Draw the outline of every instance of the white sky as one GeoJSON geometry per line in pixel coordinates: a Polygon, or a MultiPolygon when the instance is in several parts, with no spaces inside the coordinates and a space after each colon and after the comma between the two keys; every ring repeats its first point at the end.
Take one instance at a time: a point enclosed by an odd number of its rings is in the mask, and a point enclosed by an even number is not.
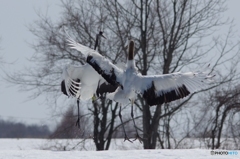
{"type": "MultiPolygon", "coordinates": [[[[40,11],[44,13],[48,12],[47,14],[53,18],[57,18],[60,11],[60,6],[59,8],[60,1],[58,0],[0,0],[0,34],[1,40],[0,42],[1,54],[6,62],[15,62],[11,65],[4,65],[4,70],[13,72],[14,71],[21,70],[31,65],[30,64],[27,59],[31,57],[34,51],[29,45],[34,39],[33,35],[29,32],[27,26],[35,21],[39,19],[35,11],[40,11]]],[[[48,107],[44,103],[45,97],[43,96],[35,100],[28,101],[28,97],[31,92],[20,92],[17,86],[11,86],[5,82],[0,79],[0,87],[1,85],[0,94],[0,118],[6,119],[10,119],[16,121],[20,121],[29,123],[52,124],[50,119],[51,113],[48,107]]]]}
{"type": "MultiPolygon", "coordinates": [[[[14,71],[22,69],[31,65],[27,60],[34,52],[34,50],[30,48],[27,42],[32,43],[34,39],[33,35],[29,32],[27,26],[35,21],[39,19],[36,13],[39,9],[44,14],[47,10],[49,16],[54,20],[58,18],[58,14],[60,11],[60,1],[58,0],[0,0],[0,35],[1,39],[0,44],[0,52],[3,56],[6,62],[14,62],[14,65],[6,65],[3,67],[5,71],[14,71]]],[[[51,115],[50,109],[44,104],[45,96],[35,99],[37,100],[26,101],[31,92],[20,92],[18,87],[14,86],[8,87],[10,85],[0,79],[0,118],[8,119],[29,123],[49,124],[54,125],[54,122],[50,119],[51,115]]],[[[240,25],[240,12],[239,8],[240,2],[239,0],[228,0],[227,4],[229,9],[226,13],[226,17],[234,18],[236,25],[235,29],[239,31],[240,25]]]]}

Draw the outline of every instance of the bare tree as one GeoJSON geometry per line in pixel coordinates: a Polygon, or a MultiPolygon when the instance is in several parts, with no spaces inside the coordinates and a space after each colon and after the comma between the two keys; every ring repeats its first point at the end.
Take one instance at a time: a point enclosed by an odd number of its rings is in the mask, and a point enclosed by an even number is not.
{"type": "Polygon", "coordinates": [[[114,132],[115,124],[115,120],[117,116],[117,112],[118,104],[114,104],[110,101],[106,101],[106,97],[104,97],[104,98],[99,101],[101,102],[95,101],[93,103],[93,110],[92,108],[88,109],[91,110],[94,116],[94,132],[93,139],[95,143],[97,150],[108,150],[110,146],[111,140],[114,132]],[[108,118],[108,114],[111,114],[111,117],[108,118]]]}
{"type": "MultiPolygon", "coordinates": [[[[206,100],[205,110],[206,110],[210,111],[204,113],[205,120],[208,120],[202,128],[201,130],[202,132],[200,136],[204,138],[204,137],[208,139],[208,147],[212,149],[216,149],[223,148],[224,143],[226,143],[228,138],[236,140],[240,137],[235,134],[239,131],[234,128],[235,127],[234,125],[238,123],[238,116],[236,116],[240,109],[239,97],[240,93],[239,87],[238,85],[234,87],[228,85],[228,87],[219,87],[210,95],[208,100],[206,100]]],[[[236,147],[232,146],[234,147],[225,147],[225,148],[230,149],[236,149],[240,148],[236,146],[236,147]]]]}
{"type": "MultiPolygon", "coordinates": [[[[39,95],[48,93],[56,100],[60,94],[59,89],[59,78],[63,64],[84,64],[84,58],[74,50],[70,50],[66,42],[66,36],[60,31],[62,27],[68,27],[69,34],[80,43],[92,48],[95,42],[95,36],[99,29],[103,29],[109,40],[102,41],[98,51],[105,56],[106,56],[114,62],[121,61],[125,61],[127,52],[125,43],[129,39],[133,39],[136,43],[136,66],[143,75],[151,74],[170,73],[177,71],[186,70],[190,67],[195,68],[199,65],[202,66],[208,62],[213,63],[210,72],[214,69],[221,78],[212,86],[202,91],[210,90],[221,84],[232,81],[236,74],[236,64],[223,75],[219,70],[230,62],[237,54],[232,55],[231,53],[237,46],[239,42],[232,42],[230,32],[224,37],[214,37],[213,34],[217,29],[231,22],[228,21],[221,21],[221,16],[225,10],[225,0],[182,0],[162,1],[158,0],[154,1],[150,0],[112,1],[97,1],[92,0],[86,1],[74,1],[67,0],[62,2],[63,11],[60,19],[57,23],[53,23],[49,18],[39,14],[40,19],[32,26],[30,26],[30,30],[38,39],[37,43],[32,45],[36,52],[32,59],[36,64],[37,68],[30,68],[25,72],[16,74],[11,78],[13,83],[19,84],[25,90],[35,90],[34,98],[39,95]],[[213,56],[208,54],[217,50],[218,53],[213,56]]],[[[170,139],[173,135],[171,123],[176,115],[187,107],[192,107],[203,103],[199,101],[193,102],[197,92],[184,99],[177,102],[149,107],[140,95],[135,103],[139,113],[135,113],[135,118],[143,121],[138,128],[143,134],[143,147],[146,149],[155,149],[158,140],[162,148],[172,148],[170,139]]],[[[104,98],[92,104],[89,108],[94,115],[94,140],[98,150],[110,148],[109,147],[113,131],[119,126],[114,125],[118,107],[104,98]],[[111,117],[107,116],[110,111],[111,117]]]]}

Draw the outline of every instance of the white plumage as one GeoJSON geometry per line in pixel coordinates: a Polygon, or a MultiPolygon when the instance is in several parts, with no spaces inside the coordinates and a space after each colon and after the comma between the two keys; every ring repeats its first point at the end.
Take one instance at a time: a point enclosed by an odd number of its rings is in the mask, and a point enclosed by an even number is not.
{"type": "Polygon", "coordinates": [[[81,52],[87,59],[87,63],[93,67],[106,81],[114,86],[118,86],[115,92],[108,94],[107,97],[117,102],[124,103],[129,101],[126,99],[135,100],[136,93],[140,93],[144,97],[149,106],[170,102],[184,97],[204,87],[213,76],[208,74],[204,72],[191,72],[183,73],[179,72],[168,74],[148,76],[144,76],[138,73],[133,57],[134,49],[134,42],[130,40],[129,47],[129,55],[128,60],[126,64],[126,69],[122,69],[113,64],[107,59],[96,51],[78,43],[70,38],[68,40],[71,48],[75,49],[81,52]]]}
{"type": "Polygon", "coordinates": [[[90,65],[86,64],[85,65],[79,66],[78,67],[74,66],[67,66],[63,71],[63,78],[64,86],[61,86],[66,88],[62,88],[62,90],[65,89],[67,93],[63,93],[69,96],[74,96],[79,99],[84,100],[86,100],[91,99],[96,92],[99,85],[103,84],[105,81],[90,65]]]}

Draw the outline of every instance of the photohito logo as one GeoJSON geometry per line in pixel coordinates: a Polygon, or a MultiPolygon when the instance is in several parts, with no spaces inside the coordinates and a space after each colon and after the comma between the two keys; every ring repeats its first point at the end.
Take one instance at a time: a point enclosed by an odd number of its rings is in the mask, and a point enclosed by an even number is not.
{"type": "Polygon", "coordinates": [[[212,154],[210,155],[238,155],[238,152],[236,151],[213,151],[213,149],[210,153],[212,154]]]}

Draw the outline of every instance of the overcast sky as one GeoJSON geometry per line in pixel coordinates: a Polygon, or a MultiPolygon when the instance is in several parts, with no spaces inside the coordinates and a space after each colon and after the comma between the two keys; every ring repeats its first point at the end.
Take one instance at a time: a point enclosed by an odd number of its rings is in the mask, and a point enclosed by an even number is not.
{"type": "MultiPolygon", "coordinates": [[[[29,32],[27,26],[39,18],[35,12],[40,10],[43,13],[47,13],[53,19],[59,18],[60,6],[60,0],[0,0],[0,35],[1,39],[0,44],[0,52],[7,63],[8,62],[15,62],[11,65],[6,65],[2,68],[6,71],[14,71],[30,66],[30,63],[26,60],[32,56],[35,51],[29,47],[28,43],[31,43],[34,39],[33,35],[29,32]]],[[[0,118],[13,120],[25,122],[29,124],[37,123],[42,124],[54,125],[55,123],[51,117],[51,113],[48,107],[44,103],[45,96],[43,96],[35,100],[27,101],[28,97],[31,92],[20,92],[18,87],[13,86],[9,87],[9,85],[0,79],[0,118]]],[[[239,30],[240,26],[240,10],[239,12],[240,0],[228,0],[227,4],[229,9],[226,13],[225,17],[234,18],[236,26],[234,30],[239,30]]]]}
{"type": "MultiPolygon", "coordinates": [[[[6,62],[14,62],[10,65],[4,65],[3,69],[6,71],[14,71],[23,69],[26,67],[30,66],[30,62],[27,60],[34,54],[34,50],[30,48],[28,43],[31,43],[34,39],[33,35],[29,32],[27,26],[35,21],[39,19],[35,11],[39,11],[43,13],[46,13],[53,18],[57,18],[60,11],[60,6],[59,8],[60,1],[58,0],[0,0],[0,34],[1,40],[0,42],[1,54],[6,62]]],[[[32,101],[28,101],[28,98],[31,92],[20,92],[18,88],[14,86],[9,87],[9,84],[5,83],[4,81],[0,81],[0,118],[13,120],[17,121],[26,122],[30,124],[34,123],[47,124],[53,124],[50,119],[51,113],[48,107],[44,103],[44,96],[32,101]]]]}

